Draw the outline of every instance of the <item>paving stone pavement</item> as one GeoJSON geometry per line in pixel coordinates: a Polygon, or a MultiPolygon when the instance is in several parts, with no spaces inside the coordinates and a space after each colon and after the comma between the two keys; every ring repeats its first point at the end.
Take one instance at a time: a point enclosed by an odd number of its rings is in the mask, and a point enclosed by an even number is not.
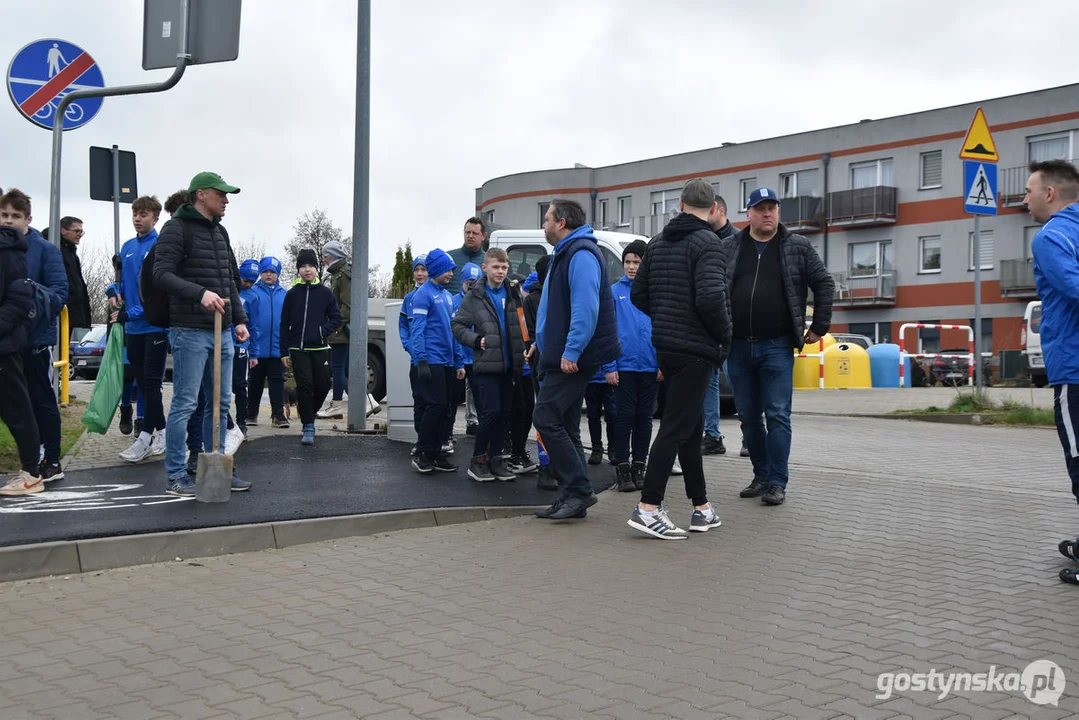
{"type": "MultiPolygon", "coordinates": [[[[271,551],[0,585],[7,621],[0,639],[0,717],[7,718],[681,718],[1059,718],[1079,716],[1078,589],[1058,583],[1057,541],[1079,528],[1055,433],[1049,430],[954,426],[862,418],[797,416],[789,501],[777,509],[735,496],[749,478],[748,460],[718,456],[706,460],[710,491],[725,525],[677,543],[638,537],[624,524],[636,496],[605,493],[586,521],[558,525],[525,518],[432,528],[271,551]],[[908,690],[877,699],[880,672],[1013,672],[1040,658],[1057,662],[1069,680],[1058,707],[1032,704],[1021,692],[958,692],[945,697],[908,690]]],[[[676,478],[667,497],[674,518],[688,521],[689,505],[676,478]]]]}

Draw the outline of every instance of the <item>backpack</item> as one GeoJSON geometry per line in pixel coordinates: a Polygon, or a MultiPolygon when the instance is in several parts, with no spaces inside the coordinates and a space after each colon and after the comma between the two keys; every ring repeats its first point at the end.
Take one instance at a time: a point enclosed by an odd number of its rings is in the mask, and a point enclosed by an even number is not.
{"type": "Polygon", "coordinates": [[[15,281],[29,284],[33,298],[33,303],[24,323],[27,333],[27,340],[31,341],[41,333],[59,314],[60,310],[55,301],[55,296],[49,289],[30,278],[26,278],[15,281]]]}
{"type": "MultiPolygon", "coordinates": [[[[145,321],[156,327],[166,328],[170,326],[170,303],[169,296],[159,284],[154,282],[154,269],[158,244],[156,241],[144,258],[140,271],[138,286],[145,321]]],[[[181,225],[183,235],[184,253],[185,257],[190,251],[190,245],[186,224],[181,220],[177,220],[181,225]]]]}

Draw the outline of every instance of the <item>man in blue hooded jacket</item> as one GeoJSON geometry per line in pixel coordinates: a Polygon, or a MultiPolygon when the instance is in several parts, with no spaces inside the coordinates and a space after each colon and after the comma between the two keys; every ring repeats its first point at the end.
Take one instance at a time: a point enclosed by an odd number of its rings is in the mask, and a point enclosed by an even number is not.
{"type": "Polygon", "coordinates": [[[545,238],[554,249],[537,314],[535,343],[529,350],[529,358],[538,355],[538,372],[541,385],[533,416],[534,425],[543,439],[552,471],[563,482],[562,496],[547,509],[536,511],[536,517],[558,520],[585,516],[587,509],[597,501],[587,474],[587,465],[580,437],[581,408],[588,383],[600,366],[613,362],[621,355],[616,314],[605,262],[580,204],[571,200],[555,199],[550,205],[544,219],[545,238]]]}
{"type": "Polygon", "coordinates": [[[272,256],[265,256],[259,263],[260,279],[254,287],[258,298],[259,311],[257,327],[253,323],[252,337],[258,340],[250,345],[250,357],[258,362],[250,368],[248,380],[248,408],[247,425],[257,425],[263,390],[268,381],[271,407],[271,421],[274,428],[286,428],[290,426],[284,412],[284,371],[280,351],[280,328],[283,304],[287,290],[280,285],[279,278],[282,266],[280,260],[272,256]]]}
{"type": "Polygon", "coordinates": [[[0,225],[12,227],[27,241],[26,260],[29,277],[51,293],[55,316],[33,337],[29,338],[26,347],[22,350],[24,374],[41,442],[44,446],[45,454],[39,473],[45,483],[64,478],[60,462],[61,440],[61,421],[52,379],[52,347],[58,341],[58,327],[57,318],[68,297],[68,281],[61,251],[42,237],[38,231],[30,227],[31,218],[31,199],[18,189],[12,188],[0,198],[0,225]]]}
{"type": "MultiPolygon", "coordinates": [[[[1031,243],[1036,287],[1042,302],[1041,340],[1048,380],[1054,389],[1055,420],[1074,494],[1079,502],[1079,360],[1079,170],[1063,159],[1031,163],[1024,202],[1034,220],[1044,224],[1031,243]]],[[[1079,538],[1060,543],[1060,551],[1073,560],[1079,560],[1079,538]]],[[[1061,580],[1073,584],[1079,584],[1075,567],[1059,571],[1061,580]]]]}

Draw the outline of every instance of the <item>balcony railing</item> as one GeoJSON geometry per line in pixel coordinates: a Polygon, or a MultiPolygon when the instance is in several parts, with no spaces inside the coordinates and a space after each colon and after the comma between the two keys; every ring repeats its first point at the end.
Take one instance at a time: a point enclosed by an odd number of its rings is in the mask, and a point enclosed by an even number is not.
{"type": "Polygon", "coordinates": [[[1001,261],[1000,266],[1001,279],[1000,281],[1001,293],[1003,297],[1032,298],[1037,298],[1032,261],[1031,259],[1012,259],[1001,261]]]}
{"type": "MultiPolygon", "coordinates": [[[[1006,168],[999,171],[998,186],[998,199],[1002,207],[1021,207],[1026,193],[1026,183],[1030,175],[1029,166],[1022,166],[1006,168]]],[[[1079,160],[1073,158],[1069,161],[1075,165],[1079,160]]]]}
{"type": "Polygon", "coordinates": [[[794,232],[820,231],[824,204],[823,198],[808,196],[799,196],[783,199],[780,206],[780,222],[789,229],[794,232]]]}
{"type": "Polygon", "coordinates": [[[881,271],[874,275],[852,275],[848,272],[833,272],[832,276],[835,283],[834,306],[893,306],[896,300],[897,278],[895,270],[881,271]]]}
{"type": "Polygon", "coordinates": [[[827,203],[829,224],[835,226],[878,225],[895,223],[897,218],[897,191],[895,187],[878,186],[833,192],[828,194],[827,203]]]}
{"type": "Polygon", "coordinates": [[[615,220],[609,220],[606,224],[598,222],[592,227],[597,230],[606,230],[630,233],[651,237],[657,235],[670,220],[677,216],[677,212],[662,214],[630,217],[628,223],[619,223],[615,220]]]}

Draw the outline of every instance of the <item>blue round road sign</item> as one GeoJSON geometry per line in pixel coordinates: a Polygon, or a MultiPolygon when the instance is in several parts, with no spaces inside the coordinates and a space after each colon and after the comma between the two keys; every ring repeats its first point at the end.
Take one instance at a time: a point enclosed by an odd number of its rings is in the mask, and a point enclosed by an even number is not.
{"type": "MultiPolygon", "coordinates": [[[[52,130],[54,115],[63,97],[74,90],[104,88],[104,80],[99,67],[90,55],[72,43],[56,39],[44,39],[30,43],[17,53],[10,64],[7,77],[9,95],[17,109],[34,124],[52,130]]],[[[63,124],[63,130],[76,129],[90,121],[101,109],[103,97],[74,100],[66,109],[63,124]]]]}

